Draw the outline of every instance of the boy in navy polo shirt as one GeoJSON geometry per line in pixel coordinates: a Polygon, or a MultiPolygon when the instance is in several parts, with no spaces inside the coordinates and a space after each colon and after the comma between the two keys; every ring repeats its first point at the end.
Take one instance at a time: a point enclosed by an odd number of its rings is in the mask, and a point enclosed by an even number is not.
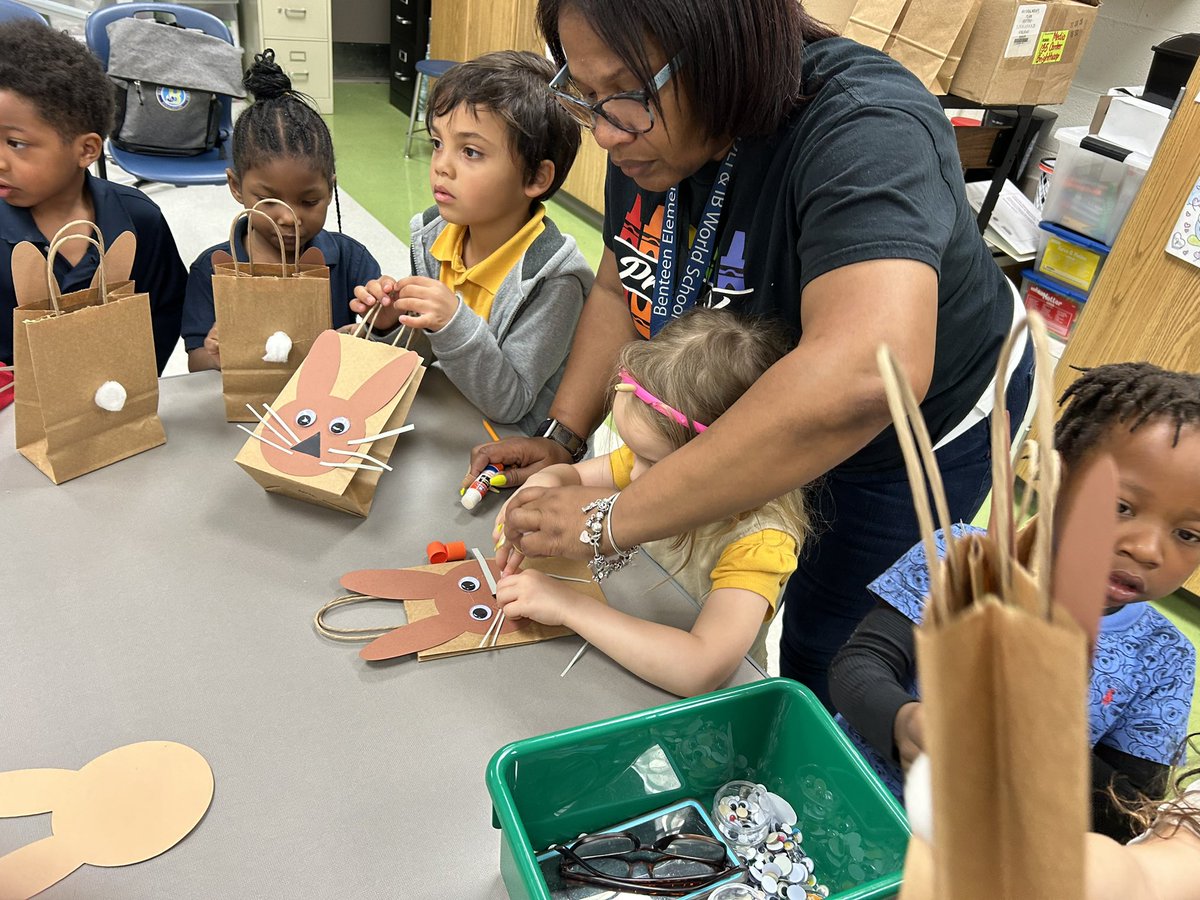
{"type": "Polygon", "coordinates": [[[329,130],[319,112],[291,89],[290,79],[275,62],[272,49],[259,54],[243,82],[256,101],[236,120],[232,142],[232,168],[227,171],[230,192],[247,209],[264,199],[279,199],[288,205],[267,204],[260,208],[278,224],[284,241],[281,247],[272,229],[260,223],[250,230],[245,219],[239,223],[232,251],[228,242],[209,248],[194,261],[188,279],[182,331],[190,370],[220,369],[220,348],[212,290],[212,254],[220,248],[245,262],[251,253],[256,262],[277,263],[295,256],[295,228],[298,224],[300,252],[312,246],[321,251],[330,272],[332,326],[339,329],[355,321],[349,305],[355,286],[380,276],[380,266],[362,244],[339,232],[333,233],[323,230],[329,205],[336,200],[333,145],[329,130]]]}
{"type": "MultiPolygon", "coordinates": [[[[112,88],[97,59],[80,42],[35,21],[15,21],[0,24],[0,356],[0,363],[11,363],[13,356],[13,310],[16,306],[11,267],[12,248],[25,240],[47,252],[49,240],[64,224],[80,218],[96,223],[108,244],[128,230],[136,235],[137,249],[131,275],[138,289],[150,295],[157,364],[160,374],[178,340],[186,274],[172,234],[159,208],[139,190],[92,177],[86,169],[99,158],[114,115],[112,88]]],[[[63,293],[87,288],[99,263],[96,249],[74,240],[61,247],[53,270],[63,293]]]]}

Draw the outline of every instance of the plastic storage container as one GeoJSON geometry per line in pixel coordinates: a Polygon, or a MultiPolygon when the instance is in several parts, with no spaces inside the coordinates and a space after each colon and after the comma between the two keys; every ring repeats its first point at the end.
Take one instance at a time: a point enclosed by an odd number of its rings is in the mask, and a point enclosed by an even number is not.
{"type": "Polygon", "coordinates": [[[1043,220],[1058,224],[1111,247],[1127,214],[1149,166],[1151,157],[1129,151],[1089,134],[1087,126],[1059,129],[1056,133],[1059,149],[1053,177],[1043,212],[1043,220]]]}
{"type": "Polygon", "coordinates": [[[707,805],[719,787],[735,778],[759,782],[788,801],[796,811],[806,851],[815,861],[817,879],[831,888],[831,900],[865,900],[893,896],[898,889],[909,832],[903,811],[812,694],[796,682],[776,677],[622,716],[515,742],[499,750],[489,762],[486,779],[493,806],[493,825],[501,830],[500,870],[510,898],[550,898],[535,855],[551,844],[610,827],[687,798],[707,805]]]}
{"type": "Polygon", "coordinates": [[[1021,292],[1026,309],[1038,312],[1044,320],[1048,331],[1064,341],[1068,340],[1076,325],[1083,305],[1087,299],[1086,295],[1031,269],[1027,269],[1022,272],[1021,292]]]}
{"type": "Polygon", "coordinates": [[[1044,220],[1040,225],[1039,246],[1035,267],[1037,271],[1086,294],[1090,292],[1111,249],[1107,246],[1044,220]]]}

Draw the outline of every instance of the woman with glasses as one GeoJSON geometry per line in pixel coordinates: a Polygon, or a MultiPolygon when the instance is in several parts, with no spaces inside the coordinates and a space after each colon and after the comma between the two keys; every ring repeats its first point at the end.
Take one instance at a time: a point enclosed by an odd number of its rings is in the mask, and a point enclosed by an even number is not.
{"type": "MultiPolygon", "coordinates": [[[[805,683],[828,704],[826,672],[830,659],[873,604],[865,586],[918,539],[915,515],[874,356],[880,343],[890,345],[922,400],[956,520],[971,520],[989,489],[988,417],[992,411],[989,385],[1002,341],[1022,307],[983,243],[968,205],[952,129],[936,98],[889,57],[833,35],[794,0],[538,0],[538,24],[559,67],[552,96],[589,128],[609,156],[604,232],[606,246],[549,419],[535,438],[481,446],[472,456],[472,473],[491,461],[505,464],[510,485],[546,464],[580,457],[605,408],[605,391],[622,344],[652,337],[664,323],[695,305],[719,307],[781,324],[796,346],[705,432],[623,491],[619,509],[593,542],[582,531],[596,488],[532,488],[515,497],[507,512],[507,537],[527,554],[586,558],[692,530],[821,479],[813,495],[819,529],[787,587],[780,671],[805,683]]],[[[1028,401],[1032,363],[1028,347],[1014,362],[1009,414],[1017,425],[1028,401]]]]}

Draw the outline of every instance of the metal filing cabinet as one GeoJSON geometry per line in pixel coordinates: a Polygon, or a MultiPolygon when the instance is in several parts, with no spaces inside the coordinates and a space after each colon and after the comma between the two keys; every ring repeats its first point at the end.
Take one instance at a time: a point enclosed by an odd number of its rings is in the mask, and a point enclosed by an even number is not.
{"type": "Polygon", "coordinates": [[[389,68],[390,98],[391,104],[408,114],[411,105],[416,75],[415,64],[425,58],[429,39],[429,24],[431,0],[390,0],[390,63],[389,68]]]}
{"type": "Polygon", "coordinates": [[[283,3],[266,0],[242,0],[242,36],[247,55],[247,68],[252,61],[253,54],[267,47],[274,49],[276,61],[291,78],[294,89],[311,97],[323,114],[333,113],[332,41],[331,0],[287,0],[283,3]]]}

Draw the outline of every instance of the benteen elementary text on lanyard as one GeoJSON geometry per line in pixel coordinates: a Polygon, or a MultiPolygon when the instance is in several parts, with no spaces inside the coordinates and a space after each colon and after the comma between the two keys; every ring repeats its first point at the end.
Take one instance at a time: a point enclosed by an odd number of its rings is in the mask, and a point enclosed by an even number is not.
{"type": "Polygon", "coordinates": [[[735,141],[723,161],[700,220],[680,279],[678,293],[674,291],[676,253],[679,239],[677,226],[679,186],[675,185],[668,191],[664,206],[659,253],[655,282],[655,298],[651,313],[651,335],[656,334],[667,322],[692,308],[699,296],[716,248],[718,226],[723,212],[724,202],[738,152],[738,142],[735,141]]]}

